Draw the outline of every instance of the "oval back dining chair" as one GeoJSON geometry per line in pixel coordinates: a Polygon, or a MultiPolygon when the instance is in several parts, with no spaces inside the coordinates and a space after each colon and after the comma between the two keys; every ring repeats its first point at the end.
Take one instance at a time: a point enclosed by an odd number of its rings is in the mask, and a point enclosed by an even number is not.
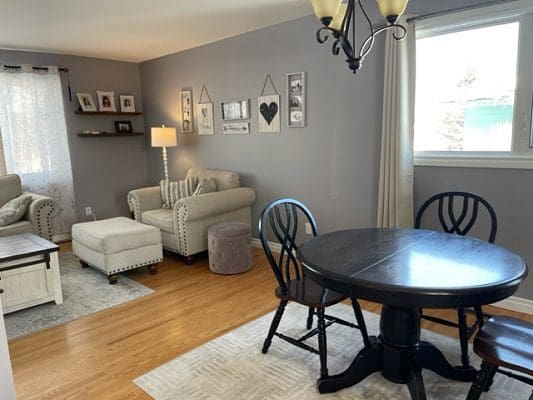
{"type": "MultiPolygon", "coordinates": [[[[415,223],[415,228],[420,230],[422,219],[429,207],[437,202],[437,212],[438,220],[444,232],[464,236],[468,234],[475,225],[481,208],[488,214],[490,221],[490,226],[488,238],[488,242],[494,243],[497,230],[497,218],[493,208],[487,201],[478,195],[467,192],[456,191],[437,193],[424,202],[416,214],[415,223]]],[[[470,367],[468,351],[468,342],[478,328],[482,326],[484,322],[484,317],[481,306],[475,306],[474,310],[476,318],[475,322],[469,327],[466,316],[466,309],[461,307],[457,309],[458,322],[451,321],[428,315],[422,313],[421,318],[440,324],[458,328],[461,348],[461,361],[464,367],[470,367]]]]}
{"type": "Polygon", "coordinates": [[[326,328],[334,322],[360,330],[365,346],[370,346],[365,323],[361,309],[357,301],[352,298],[352,303],[357,325],[329,315],[325,315],[325,308],[345,300],[347,296],[330,290],[306,278],[296,257],[298,246],[299,230],[306,222],[310,224],[313,237],[319,233],[316,222],[308,208],[298,200],[285,198],[270,203],[262,212],[259,223],[259,235],[265,253],[279,285],[275,291],[275,295],[279,298],[280,302],[263,345],[262,352],[267,353],[274,336],[284,340],[291,344],[316,354],[320,355],[320,372],[321,378],[328,376],[327,359],[326,328]],[[298,339],[292,338],[277,331],[286,306],[289,301],[293,301],[309,308],[306,327],[308,332],[298,339]],[[318,351],[304,342],[315,335],[318,335],[318,351]],[[311,330],[315,314],[317,318],[317,327],[311,330]],[[275,254],[279,247],[279,254],[275,254]]]}

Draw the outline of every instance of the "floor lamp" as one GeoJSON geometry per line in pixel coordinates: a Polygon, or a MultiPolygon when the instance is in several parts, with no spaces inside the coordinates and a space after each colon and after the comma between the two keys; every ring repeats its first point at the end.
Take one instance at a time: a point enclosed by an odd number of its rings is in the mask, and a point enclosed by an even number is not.
{"type": "Polygon", "coordinates": [[[167,154],[166,147],[177,147],[177,142],[176,129],[171,127],[165,127],[164,125],[160,127],[151,127],[151,137],[152,147],[162,147],[162,153],[164,169],[165,179],[167,182],[169,179],[167,158],[167,154]]]}

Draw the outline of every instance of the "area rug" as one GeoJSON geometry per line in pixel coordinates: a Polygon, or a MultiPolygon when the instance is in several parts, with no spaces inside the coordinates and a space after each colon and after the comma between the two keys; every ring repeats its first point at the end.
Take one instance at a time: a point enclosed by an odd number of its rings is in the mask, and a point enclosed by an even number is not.
{"type": "Polygon", "coordinates": [[[48,303],[4,315],[8,339],[23,336],[79,318],[101,310],[127,302],[154,292],[153,290],[128,278],[121,274],[117,284],[110,285],[105,275],[91,268],[81,268],[77,257],[71,252],[60,252],[59,257],[60,270],[63,295],[63,304],[48,303]]]}
{"type": "MultiPolygon", "coordinates": [[[[261,354],[261,347],[273,316],[271,313],[207,343],[134,380],[136,384],[156,400],[172,400],[176,399],[199,400],[217,399],[250,400],[276,399],[281,400],[379,400],[389,399],[410,400],[407,386],[390,383],[377,372],[355,386],[333,394],[321,395],[316,390],[316,379],[319,375],[319,357],[275,338],[267,355],[261,354]]],[[[330,327],[327,333],[329,374],[340,373],[349,365],[361,344],[359,331],[336,324],[330,327]]],[[[471,384],[447,380],[427,370],[423,374],[428,399],[456,400],[465,398],[471,384]]],[[[526,385],[497,374],[491,392],[484,394],[483,400],[528,399],[530,388],[526,385]]],[[[281,331],[296,336],[304,331],[307,309],[296,304],[289,304],[280,326],[281,331]]],[[[459,343],[451,338],[424,330],[423,338],[437,344],[451,363],[458,363],[459,343]]],[[[350,321],[354,319],[352,308],[344,303],[328,308],[328,314],[335,315],[350,321]]],[[[379,316],[364,312],[370,334],[378,332],[379,316]]],[[[473,365],[479,365],[479,358],[473,357],[473,365]]],[[[316,345],[316,338],[312,338],[312,344],[316,345]]]]}

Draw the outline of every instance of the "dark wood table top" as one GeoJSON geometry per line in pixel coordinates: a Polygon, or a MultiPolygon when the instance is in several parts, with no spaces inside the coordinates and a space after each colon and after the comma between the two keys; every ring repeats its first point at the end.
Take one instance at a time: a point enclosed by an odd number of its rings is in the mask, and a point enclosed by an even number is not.
{"type": "Polygon", "coordinates": [[[400,307],[445,307],[468,306],[493,303],[510,296],[527,274],[526,264],[521,257],[500,246],[473,238],[425,230],[405,229],[354,229],[323,234],[305,242],[299,247],[298,256],[307,274],[327,287],[355,297],[400,307]]]}
{"type": "Polygon", "coordinates": [[[31,256],[45,254],[57,251],[59,251],[59,246],[49,241],[30,233],[25,233],[10,236],[0,237],[0,262],[4,262],[31,256]]]}

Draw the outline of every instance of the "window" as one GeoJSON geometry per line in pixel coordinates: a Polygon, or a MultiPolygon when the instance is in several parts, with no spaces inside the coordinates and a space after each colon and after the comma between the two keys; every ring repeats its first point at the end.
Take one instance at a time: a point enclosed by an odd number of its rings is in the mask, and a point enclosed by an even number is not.
{"type": "Polygon", "coordinates": [[[419,165],[441,165],[490,167],[501,166],[533,168],[532,98],[533,94],[533,43],[530,39],[533,31],[533,7],[529,1],[519,1],[514,3],[475,9],[417,21],[416,60],[415,128],[414,137],[415,163],[419,165]]]}

